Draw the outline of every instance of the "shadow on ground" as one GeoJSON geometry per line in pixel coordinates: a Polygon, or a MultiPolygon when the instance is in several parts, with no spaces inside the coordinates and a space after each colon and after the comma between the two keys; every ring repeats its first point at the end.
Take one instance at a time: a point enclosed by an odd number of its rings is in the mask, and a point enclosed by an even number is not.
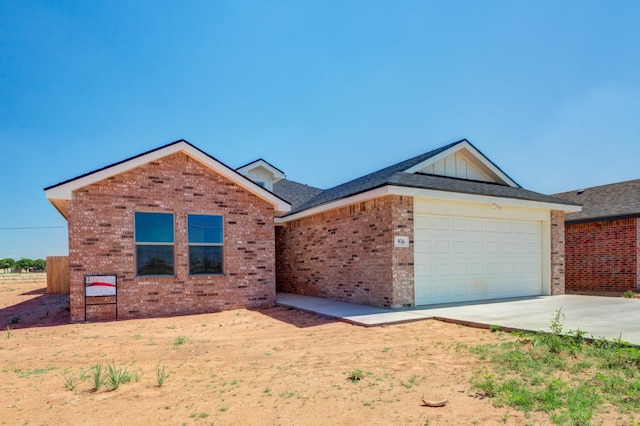
{"type": "Polygon", "coordinates": [[[56,326],[70,323],[69,299],[69,295],[50,294],[46,294],[46,289],[38,289],[22,294],[25,295],[40,295],[35,297],[14,305],[0,308],[0,325],[4,331],[8,326],[12,329],[19,329],[37,327],[56,326]]]}

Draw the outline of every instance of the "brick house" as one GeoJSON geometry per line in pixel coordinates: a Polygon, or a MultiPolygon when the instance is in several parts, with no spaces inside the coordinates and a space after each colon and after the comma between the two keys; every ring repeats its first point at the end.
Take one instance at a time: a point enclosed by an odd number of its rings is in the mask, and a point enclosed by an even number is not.
{"type": "Polygon", "coordinates": [[[609,292],[618,293],[630,290],[639,291],[640,284],[640,180],[628,181],[560,193],[555,196],[584,205],[582,211],[567,214],[565,218],[566,286],[569,292],[589,293],[594,292],[609,292]]]}
{"type": "MultiPolygon", "coordinates": [[[[461,140],[335,187],[291,201],[285,190],[279,194],[293,203],[292,211],[276,219],[276,259],[278,291],[295,293],[390,308],[564,293],[564,213],[580,211],[578,204],[523,189],[468,141],[461,140]]],[[[273,186],[276,193],[286,180],[273,186]]]]}
{"type": "Polygon", "coordinates": [[[274,305],[276,290],[391,308],[564,293],[564,214],[581,210],[577,203],[525,190],[466,140],[461,140],[324,191],[286,179],[283,172],[261,159],[234,170],[185,141],[179,141],[45,189],[46,196],[68,221],[72,321],[188,314],[243,307],[262,307],[274,305]],[[100,293],[102,286],[118,289],[115,295],[100,293]],[[99,277],[109,273],[115,284],[99,277]]]}
{"type": "Polygon", "coordinates": [[[272,306],[275,302],[275,261],[274,216],[290,211],[290,205],[269,191],[185,141],[178,141],[162,147],[45,189],[47,198],[68,221],[71,317],[73,321],[162,316],[208,312],[230,308],[272,306]],[[85,276],[113,273],[117,278],[115,295],[85,298],[86,286],[85,276]]]}

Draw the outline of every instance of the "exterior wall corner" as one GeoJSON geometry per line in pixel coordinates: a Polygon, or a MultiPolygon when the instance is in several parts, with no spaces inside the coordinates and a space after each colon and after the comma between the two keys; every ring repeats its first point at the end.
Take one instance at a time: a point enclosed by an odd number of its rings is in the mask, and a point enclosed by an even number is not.
{"type": "Polygon", "coordinates": [[[556,295],[565,294],[565,218],[565,214],[563,211],[553,210],[550,212],[551,240],[551,295],[556,295]]]}

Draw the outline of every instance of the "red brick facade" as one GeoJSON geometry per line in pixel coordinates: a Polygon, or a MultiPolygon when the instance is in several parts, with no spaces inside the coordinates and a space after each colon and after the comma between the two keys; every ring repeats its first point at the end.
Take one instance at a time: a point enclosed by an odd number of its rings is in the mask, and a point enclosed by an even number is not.
{"type": "Polygon", "coordinates": [[[391,195],[340,208],[290,222],[276,229],[276,255],[278,291],[308,295],[355,303],[384,307],[394,307],[413,306],[414,298],[413,255],[413,240],[409,247],[394,247],[394,236],[408,236],[413,239],[413,197],[391,195]]]}
{"type": "Polygon", "coordinates": [[[639,270],[640,230],[638,218],[631,218],[604,221],[570,224],[566,224],[565,250],[566,254],[566,291],[583,292],[624,292],[631,289],[636,290],[639,284],[639,270]]]}
{"type": "MultiPolygon", "coordinates": [[[[185,154],[173,154],[75,191],[69,207],[69,260],[72,321],[85,320],[84,274],[116,273],[118,281],[118,319],[210,312],[230,308],[272,306],[275,302],[275,258],[274,211],[273,206],[185,154]],[[136,211],[173,213],[175,238],[174,248],[175,276],[165,277],[136,277],[133,219],[136,211]],[[224,224],[224,276],[189,276],[186,218],[188,213],[222,215],[224,224]]],[[[114,305],[87,306],[87,320],[115,319],[114,305]]]]}

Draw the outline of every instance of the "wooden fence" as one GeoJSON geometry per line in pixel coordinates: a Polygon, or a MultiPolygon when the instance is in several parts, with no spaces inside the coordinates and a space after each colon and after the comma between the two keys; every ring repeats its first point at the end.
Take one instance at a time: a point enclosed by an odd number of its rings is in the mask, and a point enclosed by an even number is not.
{"type": "Polygon", "coordinates": [[[68,256],[48,256],[46,259],[47,285],[47,293],[54,294],[70,294],[69,283],[69,263],[68,256]]]}

